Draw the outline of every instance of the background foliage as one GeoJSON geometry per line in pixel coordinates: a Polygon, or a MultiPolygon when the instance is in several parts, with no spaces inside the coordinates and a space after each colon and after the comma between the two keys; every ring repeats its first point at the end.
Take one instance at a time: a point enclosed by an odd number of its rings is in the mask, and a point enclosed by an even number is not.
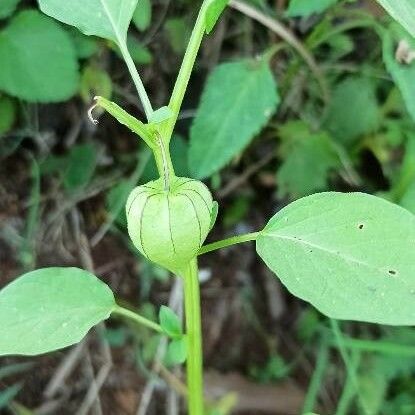
{"type": "MultiPolygon", "coordinates": [[[[218,220],[219,227],[212,239],[259,229],[271,215],[291,201],[323,190],[358,191],[379,195],[415,213],[415,70],[414,9],[409,1],[379,1],[398,21],[390,19],[374,1],[330,0],[233,1],[203,47],[173,142],[172,155],[179,175],[206,179],[222,206],[218,220]]],[[[122,20],[118,31],[107,22],[102,40],[45,16],[32,0],[1,0],[0,5],[0,279],[2,286],[21,273],[42,266],[63,264],[95,270],[131,306],[150,318],[156,318],[154,304],[171,304],[180,313],[174,287],[166,272],[145,262],[127,242],[124,203],[132,187],[156,177],[156,168],[149,154],[128,130],[115,125],[109,117],[96,114],[101,120],[98,129],[85,116],[95,94],[112,99],[140,118],[145,117],[121,57],[126,44],[158,108],[166,104],[199,6],[198,1],[138,0],[129,34],[122,20]]],[[[273,413],[399,414],[415,414],[413,329],[331,321],[309,306],[293,298],[273,279],[247,246],[202,258],[205,346],[208,392],[219,386],[223,397],[217,413],[273,413]],[[231,391],[256,398],[236,401],[231,391]]],[[[103,413],[133,414],[144,405],[140,398],[147,382],[151,382],[154,358],[161,360],[166,371],[158,372],[158,400],[152,400],[151,413],[164,413],[172,373],[184,354],[182,341],[171,344],[165,357],[160,357],[160,337],[145,330],[114,323],[93,333],[76,353],[69,350],[37,360],[2,359],[0,369],[0,410],[18,414],[44,413],[52,401],[63,414],[100,406],[103,413]],[[101,375],[106,379],[99,400],[87,401],[89,385],[101,375]],[[64,381],[52,383],[69,356],[75,356],[64,381]],[[104,372],[112,364],[117,370],[104,372]]],[[[78,9],[89,22],[99,16],[97,4],[71,1],[59,20],[66,21],[78,9]]],[[[212,27],[219,10],[212,10],[212,27]]],[[[175,331],[182,329],[165,317],[175,331]]],[[[385,217],[394,218],[385,206],[385,217]]]]}

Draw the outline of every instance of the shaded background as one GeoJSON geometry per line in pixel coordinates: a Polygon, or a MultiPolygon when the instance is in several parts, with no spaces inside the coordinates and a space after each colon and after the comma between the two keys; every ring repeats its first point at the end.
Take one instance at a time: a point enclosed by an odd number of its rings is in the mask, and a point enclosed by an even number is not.
{"type": "MultiPolygon", "coordinates": [[[[210,36],[206,37],[188,91],[172,145],[173,160],[180,176],[203,176],[220,205],[218,222],[208,241],[261,229],[273,214],[294,199],[323,190],[360,191],[381,195],[415,212],[415,97],[409,93],[415,81],[414,43],[373,1],[299,0],[233,1],[210,36]],[[269,114],[260,114],[248,125],[238,118],[238,102],[226,112],[210,96],[231,100],[245,84],[234,83],[223,62],[256,62],[263,54],[269,58],[267,86],[273,96],[269,114]],[[225,119],[234,120],[229,133],[236,144],[226,161],[203,174],[197,154],[189,154],[189,138],[193,149],[210,142],[203,123],[211,119],[213,132],[225,119]],[[259,128],[245,134],[252,123],[259,128]]],[[[37,14],[36,1],[0,0],[0,286],[31,269],[48,266],[76,266],[89,269],[106,281],[125,305],[155,320],[160,305],[169,304],[181,314],[181,285],[165,271],[145,261],[129,243],[123,209],[131,187],[157,177],[150,154],[131,132],[97,110],[98,127],[88,121],[87,112],[95,95],[108,97],[142,120],[144,116],[125,65],[110,42],[84,36],[76,30],[37,14]],[[10,70],[19,82],[10,81],[10,70]]],[[[246,244],[204,256],[200,259],[207,397],[220,400],[216,414],[301,414],[303,408],[325,414],[383,414],[406,415],[415,414],[414,348],[415,332],[410,328],[395,328],[356,323],[342,323],[341,341],[348,355],[346,368],[328,320],[308,305],[292,297],[257,257],[252,245],[246,244]]],[[[35,359],[5,358],[0,359],[0,412],[6,414],[179,414],[183,408],[182,370],[164,361],[164,340],[146,329],[113,319],[95,330],[78,346],[35,359]]],[[[188,0],[140,1],[130,32],[129,47],[156,108],[167,104],[200,2],[188,0]]],[[[247,89],[245,106],[260,108],[266,94],[247,89]]]]}

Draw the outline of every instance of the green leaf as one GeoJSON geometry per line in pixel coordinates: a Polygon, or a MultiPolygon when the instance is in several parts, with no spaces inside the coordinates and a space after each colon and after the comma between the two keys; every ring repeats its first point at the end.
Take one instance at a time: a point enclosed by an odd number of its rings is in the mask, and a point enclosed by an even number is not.
{"type": "Polygon", "coordinates": [[[151,0],[138,0],[138,3],[132,18],[133,22],[137,29],[141,31],[145,31],[151,25],[152,11],[151,0]]]}
{"type": "Polygon", "coordinates": [[[317,191],[327,190],[328,184],[328,175],[331,170],[339,167],[340,163],[339,158],[333,148],[330,137],[325,133],[311,133],[307,128],[304,133],[291,136],[288,140],[284,140],[281,149],[281,154],[283,161],[277,173],[278,195],[282,198],[289,196],[293,199],[311,194],[317,191]]]}
{"type": "Polygon", "coordinates": [[[229,2],[229,0],[212,0],[212,1],[209,5],[206,11],[206,18],[205,22],[206,26],[206,33],[208,34],[212,31],[216,24],[221,14],[222,14],[226,7],[229,2]]]}
{"type": "Polygon", "coordinates": [[[327,9],[338,2],[338,0],[290,0],[289,6],[285,16],[292,17],[307,17],[313,14],[320,13],[324,12],[327,9]]]}
{"type": "Polygon", "coordinates": [[[66,189],[71,192],[79,191],[87,185],[88,185],[91,180],[97,164],[97,148],[91,143],[84,144],[75,146],[70,150],[68,164],[64,176],[63,182],[66,189]]]}
{"type": "Polygon", "coordinates": [[[4,96],[0,96],[0,136],[5,133],[6,133],[12,128],[14,123],[16,119],[16,107],[14,101],[10,97],[4,96]]]}
{"type": "Polygon", "coordinates": [[[180,53],[185,51],[191,34],[191,29],[184,18],[173,18],[167,20],[165,24],[165,29],[167,33],[167,37],[174,52],[180,53]]]}
{"type": "Polygon", "coordinates": [[[187,355],[187,340],[186,336],[182,337],[182,338],[171,341],[168,346],[166,354],[164,359],[166,366],[170,367],[175,365],[182,364],[186,361],[187,355]]]}
{"type": "Polygon", "coordinates": [[[382,199],[370,195],[359,193],[342,194],[333,192],[313,195],[294,202],[275,215],[260,234],[257,240],[257,251],[269,268],[275,272],[291,293],[315,306],[318,310],[332,318],[354,320],[393,325],[413,325],[415,321],[415,263],[414,259],[415,243],[415,216],[406,210],[382,199]]]}
{"type": "Polygon", "coordinates": [[[70,35],[75,48],[76,56],[80,59],[85,59],[89,58],[95,54],[99,51],[99,47],[97,39],[92,37],[87,36],[82,33],[74,27],[67,27],[67,31],[70,35]]]}
{"type": "Polygon", "coordinates": [[[415,215],[415,182],[414,182],[410,184],[410,185],[406,190],[406,191],[400,201],[400,205],[411,212],[411,213],[415,215]]]}
{"type": "Polygon", "coordinates": [[[371,79],[364,77],[348,77],[337,85],[334,91],[325,122],[325,126],[331,133],[334,138],[346,145],[351,144],[360,136],[375,131],[379,123],[379,110],[376,95],[375,87],[371,79]]]}
{"type": "Polygon", "coordinates": [[[408,47],[415,51],[415,39],[411,38],[409,34],[397,24],[395,22],[389,26],[388,30],[382,31],[383,43],[383,59],[386,67],[400,91],[404,100],[407,109],[413,120],[415,120],[415,62],[408,64],[398,62],[396,58],[396,49],[399,42],[407,42],[408,47]]]}
{"type": "Polygon", "coordinates": [[[34,10],[26,10],[15,16],[10,23],[0,34],[0,54],[1,58],[0,73],[0,90],[4,90],[11,95],[33,102],[55,102],[69,99],[77,91],[79,74],[75,51],[68,33],[64,30],[54,21],[34,10]]]}
{"type": "Polygon", "coordinates": [[[39,0],[39,4],[42,11],[46,14],[60,21],[76,27],[82,32],[87,35],[92,35],[111,40],[119,44],[126,42],[127,32],[132,18],[137,5],[137,0],[89,0],[86,2],[83,0],[72,0],[68,1],[56,0],[39,0]]]}
{"type": "Polygon", "coordinates": [[[108,286],[91,274],[83,270],[75,268],[46,268],[30,272],[13,281],[0,292],[0,355],[38,355],[69,346],[80,341],[93,326],[108,318],[115,305],[114,296],[108,286]]]}
{"type": "Polygon", "coordinates": [[[198,178],[205,178],[216,172],[224,166],[250,143],[256,134],[260,132],[277,108],[279,103],[279,98],[275,81],[266,61],[243,61],[219,65],[210,76],[201,99],[201,103],[199,107],[191,129],[191,135],[189,157],[190,169],[193,175],[198,178]]]}
{"type": "Polygon", "coordinates": [[[1,0],[0,5],[0,19],[3,19],[8,17],[13,14],[20,0],[1,0]]]}
{"type": "Polygon", "coordinates": [[[153,57],[148,48],[142,45],[136,38],[132,36],[128,36],[127,41],[127,46],[133,60],[136,64],[143,65],[149,64],[153,62],[153,57]]]}
{"type": "Polygon", "coordinates": [[[80,94],[85,102],[90,103],[95,96],[101,96],[110,99],[112,94],[112,82],[111,78],[107,72],[101,69],[94,66],[86,66],[83,71],[81,76],[80,87],[80,94]]]}
{"type": "Polygon", "coordinates": [[[411,0],[378,0],[378,1],[394,19],[398,21],[414,38],[415,36],[415,3],[411,0]]]}
{"type": "Polygon", "coordinates": [[[159,318],[160,324],[164,332],[169,336],[173,338],[177,338],[182,337],[182,327],[181,322],[178,316],[168,307],[162,306],[159,313],[159,318]]]}

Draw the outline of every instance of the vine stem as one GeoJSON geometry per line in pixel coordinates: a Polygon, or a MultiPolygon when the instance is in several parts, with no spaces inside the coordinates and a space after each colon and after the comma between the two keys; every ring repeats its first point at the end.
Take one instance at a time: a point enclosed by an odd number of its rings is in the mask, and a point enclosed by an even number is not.
{"type": "Polygon", "coordinates": [[[188,345],[187,368],[188,404],[188,415],[203,415],[204,411],[203,398],[203,366],[202,343],[201,318],[200,296],[197,257],[189,263],[184,273],[184,289],[185,305],[186,327],[188,345]]]}
{"type": "Polygon", "coordinates": [[[253,241],[257,239],[260,233],[261,232],[252,233],[241,235],[235,236],[230,238],[219,241],[203,246],[199,251],[198,255],[201,255],[217,250],[234,245],[247,242],[253,241]]]}
{"type": "Polygon", "coordinates": [[[120,51],[127,66],[136,88],[140,99],[142,103],[147,119],[150,120],[154,111],[153,110],[152,105],[149,98],[143,83],[132,58],[125,42],[120,42],[119,47],[120,51]]]}
{"type": "Polygon", "coordinates": [[[163,330],[160,325],[134,312],[120,306],[116,305],[113,311],[113,313],[127,318],[139,324],[147,327],[159,333],[164,334],[166,333],[163,330]]]}
{"type": "Polygon", "coordinates": [[[173,90],[169,104],[169,108],[172,110],[173,114],[170,119],[167,120],[163,132],[163,137],[169,142],[179,115],[180,110],[184,97],[192,72],[203,38],[206,27],[206,12],[211,0],[204,0],[199,12],[195,25],[193,29],[189,43],[173,90]]]}

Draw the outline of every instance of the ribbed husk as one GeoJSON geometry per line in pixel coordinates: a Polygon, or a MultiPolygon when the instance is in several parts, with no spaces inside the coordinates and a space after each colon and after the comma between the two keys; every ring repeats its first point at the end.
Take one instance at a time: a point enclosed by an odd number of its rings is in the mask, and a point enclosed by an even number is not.
{"type": "Polygon", "coordinates": [[[164,181],[160,179],[135,188],[129,196],[126,207],[129,235],[134,244],[141,253],[151,261],[179,275],[192,258],[194,258],[205,240],[210,230],[213,202],[209,189],[201,182],[189,178],[175,177],[171,182],[169,191],[164,189],[164,181]]]}

